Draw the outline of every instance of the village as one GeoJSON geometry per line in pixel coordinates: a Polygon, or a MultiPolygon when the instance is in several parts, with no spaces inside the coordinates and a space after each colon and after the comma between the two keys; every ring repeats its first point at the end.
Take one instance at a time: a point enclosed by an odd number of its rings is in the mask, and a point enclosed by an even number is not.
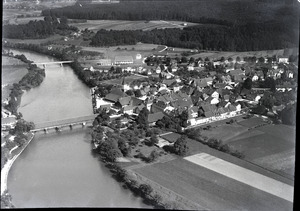
{"type": "MultiPolygon", "coordinates": [[[[245,58],[236,57],[235,59],[229,58],[225,59],[224,57],[211,61],[207,57],[203,60],[200,58],[196,59],[192,57],[188,59],[185,57],[172,59],[166,55],[159,54],[155,54],[143,59],[147,66],[135,66],[132,56],[116,56],[114,63],[109,59],[101,59],[96,66],[89,68],[94,72],[105,67],[113,64],[123,72],[131,73],[130,76],[100,82],[100,86],[92,88],[94,113],[96,113],[104,109],[110,114],[122,116],[122,114],[137,116],[144,107],[148,108],[149,114],[148,119],[149,125],[153,125],[165,116],[175,112],[180,115],[185,111],[188,115],[183,128],[188,128],[203,124],[207,124],[216,121],[231,118],[240,115],[246,114],[251,110],[261,104],[261,99],[270,92],[282,93],[292,91],[297,91],[297,86],[295,82],[297,65],[289,62],[289,58],[281,56],[277,58],[275,56],[267,58],[257,58],[253,57],[245,58]],[[111,84],[108,92],[104,95],[102,89],[106,89],[104,84],[111,84]]],[[[267,109],[265,113],[273,117],[277,115],[278,108],[282,110],[287,102],[280,103],[275,99],[276,103],[267,109]]],[[[141,55],[137,55],[138,59],[141,59],[141,55]]],[[[110,71],[107,67],[106,72],[110,71]]]]}

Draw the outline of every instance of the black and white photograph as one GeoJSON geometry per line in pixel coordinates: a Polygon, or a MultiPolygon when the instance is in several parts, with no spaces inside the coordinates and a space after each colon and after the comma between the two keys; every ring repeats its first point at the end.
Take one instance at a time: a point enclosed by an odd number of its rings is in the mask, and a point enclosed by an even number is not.
{"type": "Polygon", "coordinates": [[[2,0],[1,112],[1,209],[52,208],[108,208],[146,210],[249,211],[291,211],[296,210],[296,140],[297,100],[299,53],[300,0],[2,0]]]}

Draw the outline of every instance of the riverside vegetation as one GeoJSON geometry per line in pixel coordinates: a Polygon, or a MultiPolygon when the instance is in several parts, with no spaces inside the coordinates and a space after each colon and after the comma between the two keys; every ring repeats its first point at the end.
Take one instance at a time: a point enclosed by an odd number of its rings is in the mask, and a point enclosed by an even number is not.
{"type": "MultiPolygon", "coordinates": [[[[8,103],[9,104],[4,107],[17,117],[17,121],[16,125],[13,129],[9,130],[9,134],[14,137],[12,141],[7,139],[5,143],[1,148],[2,153],[1,158],[1,170],[7,162],[9,160],[16,156],[20,153],[33,137],[33,135],[30,130],[34,129],[34,123],[25,121],[22,117],[22,114],[17,112],[17,110],[20,104],[21,97],[24,91],[23,90],[27,91],[35,87],[39,86],[42,82],[45,76],[45,70],[40,68],[35,65],[23,55],[16,55],[14,56],[8,52],[7,56],[11,56],[20,60],[28,64],[28,73],[17,83],[13,84],[10,95],[10,99],[8,103]]],[[[7,190],[1,195],[1,208],[10,208],[14,207],[11,201],[11,196],[7,190]]]]}

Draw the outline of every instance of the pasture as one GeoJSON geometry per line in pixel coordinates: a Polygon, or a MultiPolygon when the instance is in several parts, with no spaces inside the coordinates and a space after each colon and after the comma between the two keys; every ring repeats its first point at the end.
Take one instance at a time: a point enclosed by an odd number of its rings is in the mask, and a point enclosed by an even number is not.
{"type": "Polygon", "coordinates": [[[92,31],[96,32],[101,29],[110,30],[142,30],[144,31],[156,29],[175,28],[183,28],[189,26],[200,25],[196,23],[185,22],[181,21],[165,21],[161,20],[143,21],[139,21],[117,20],[87,20],[87,22],[81,23],[71,23],[70,25],[77,27],[80,30],[85,30],[86,28],[92,31]]]}

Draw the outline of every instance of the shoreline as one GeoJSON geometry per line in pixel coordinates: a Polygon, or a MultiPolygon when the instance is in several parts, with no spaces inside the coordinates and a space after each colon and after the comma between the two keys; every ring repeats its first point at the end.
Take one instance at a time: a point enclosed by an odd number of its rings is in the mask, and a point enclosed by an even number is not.
{"type": "Polygon", "coordinates": [[[32,133],[30,133],[31,136],[25,145],[18,154],[15,155],[5,163],[4,167],[1,170],[1,196],[8,190],[7,185],[7,181],[9,172],[14,162],[25,149],[33,139],[36,136],[32,133]]]}

